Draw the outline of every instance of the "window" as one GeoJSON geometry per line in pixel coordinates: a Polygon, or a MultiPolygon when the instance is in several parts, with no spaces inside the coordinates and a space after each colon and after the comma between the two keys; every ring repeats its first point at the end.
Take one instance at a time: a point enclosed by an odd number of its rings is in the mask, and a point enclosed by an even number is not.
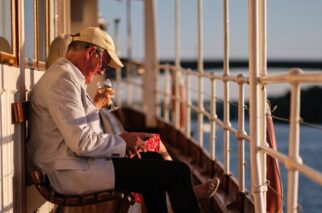
{"type": "Polygon", "coordinates": [[[38,47],[37,51],[38,55],[38,60],[41,61],[45,61],[46,59],[46,48],[47,50],[46,41],[46,30],[47,22],[46,11],[47,13],[46,3],[47,1],[42,0],[38,0],[38,5],[37,10],[38,8],[37,15],[38,20],[37,23],[38,42],[38,47]]]}
{"type": "Polygon", "coordinates": [[[24,10],[25,18],[24,16],[25,24],[25,56],[28,60],[28,66],[35,66],[39,68],[44,68],[44,63],[46,59],[47,51],[49,44],[48,45],[49,36],[48,36],[50,32],[48,27],[50,10],[50,4],[48,1],[40,0],[25,0],[24,6],[24,10]]]}
{"type": "Polygon", "coordinates": [[[0,63],[13,65],[17,64],[17,60],[16,53],[17,55],[16,47],[16,43],[14,43],[18,40],[15,38],[15,32],[16,20],[15,16],[16,6],[16,1],[12,0],[1,0],[0,3],[0,63]]]}
{"type": "Polygon", "coordinates": [[[1,51],[13,54],[12,39],[12,34],[11,21],[12,23],[11,16],[12,18],[11,9],[11,0],[2,0],[0,3],[0,22],[1,20],[0,27],[0,51],[1,51]]]}
{"type": "Polygon", "coordinates": [[[34,0],[25,0],[24,5],[24,11],[25,17],[24,21],[25,25],[25,57],[31,59],[35,59],[35,20],[35,13],[34,0]]]}
{"type": "MultiPolygon", "coordinates": [[[[40,69],[45,69],[45,63],[50,42],[57,33],[57,27],[63,24],[58,22],[57,13],[58,4],[59,6],[58,0],[26,0],[22,1],[18,0],[0,0],[0,63],[18,64],[17,60],[19,52],[24,50],[24,60],[27,67],[32,67],[40,69]],[[22,36],[24,37],[23,43],[20,43],[22,36]],[[24,17],[20,17],[22,13],[24,17]],[[18,22],[23,21],[23,24],[18,22]]],[[[65,3],[66,1],[60,1],[65,3]]]]}

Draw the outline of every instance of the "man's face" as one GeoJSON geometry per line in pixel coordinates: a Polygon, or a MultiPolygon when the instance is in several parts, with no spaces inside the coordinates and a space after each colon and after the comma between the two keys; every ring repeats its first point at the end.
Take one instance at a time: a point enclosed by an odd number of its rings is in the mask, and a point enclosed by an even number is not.
{"type": "Polygon", "coordinates": [[[85,66],[84,74],[86,81],[87,84],[92,82],[94,78],[97,74],[102,75],[106,67],[109,63],[111,59],[107,52],[104,50],[100,48],[93,46],[89,48],[88,49],[88,60],[85,66]]]}

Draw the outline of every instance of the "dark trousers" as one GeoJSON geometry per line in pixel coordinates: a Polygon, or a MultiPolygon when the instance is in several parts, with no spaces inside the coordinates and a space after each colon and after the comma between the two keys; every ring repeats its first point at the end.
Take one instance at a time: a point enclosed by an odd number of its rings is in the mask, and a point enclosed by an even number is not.
{"type": "Polygon", "coordinates": [[[191,213],[200,212],[198,203],[192,187],[191,173],[189,167],[184,163],[176,161],[165,161],[158,153],[152,152],[141,153],[142,159],[132,158],[133,159],[125,158],[114,158],[113,161],[115,169],[115,190],[126,190],[141,193],[143,197],[148,212],[155,213],[167,212],[167,208],[165,192],[168,193],[173,211],[177,213],[184,213],[189,212],[191,213]]]}

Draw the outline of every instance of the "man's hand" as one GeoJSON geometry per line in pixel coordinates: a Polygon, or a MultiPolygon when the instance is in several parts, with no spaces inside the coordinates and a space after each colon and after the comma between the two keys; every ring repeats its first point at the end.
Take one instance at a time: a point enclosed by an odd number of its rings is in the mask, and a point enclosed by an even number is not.
{"type": "Polygon", "coordinates": [[[107,107],[111,105],[112,103],[112,99],[114,96],[115,90],[112,88],[100,88],[96,90],[96,93],[94,97],[94,102],[97,108],[101,109],[103,107],[107,107]]]}
{"type": "Polygon", "coordinates": [[[139,159],[140,157],[141,159],[140,152],[146,152],[145,144],[145,140],[146,140],[149,138],[153,137],[153,134],[146,133],[132,132],[124,132],[120,134],[120,135],[127,145],[127,149],[126,151],[128,156],[133,157],[131,156],[137,155],[139,159]]]}

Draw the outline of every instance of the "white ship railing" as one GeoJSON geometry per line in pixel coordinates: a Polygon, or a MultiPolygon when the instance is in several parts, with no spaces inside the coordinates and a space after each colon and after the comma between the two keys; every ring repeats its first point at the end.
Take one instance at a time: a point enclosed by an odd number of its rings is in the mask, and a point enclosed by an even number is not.
{"type": "MultiPolygon", "coordinates": [[[[224,174],[230,175],[230,134],[236,138],[238,145],[238,180],[240,192],[245,192],[245,142],[250,142],[251,176],[251,186],[250,190],[254,198],[255,212],[266,212],[266,193],[267,189],[266,172],[266,155],[270,155],[284,165],[288,173],[287,194],[282,197],[287,196],[287,212],[298,212],[298,184],[299,174],[302,174],[311,180],[322,185],[322,173],[303,163],[299,151],[300,137],[300,90],[302,84],[322,84],[322,71],[312,73],[304,72],[298,69],[292,69],[285,73],[274,75],[267,74],[266,62],[266,1],[249,0],[249,77],[242,74],[231,75],[229,71],[229,21],[228,0],[224,0],[224,61],[223,74],[212,72],[203,73],[202,38],[202,1],[198,0],[198,70],[185,69],[181,68],[178,56],[179,52],[178,37],[179,33],[176,29],[176,65],[162,64],[156,65],[160,75],[154,82],[159,85],[155,92],[157,99],[158,116],[162,117],[166,122],[170,122],[184,133],[187,137],[191,138],[191,114],[195,111],[198,115],[198,135],[197,144],[207,152],[211,158],[216,161],[216,129],[220,128],[224,133],[224,174]],[[266,143],[266,113],[266,89],[269,84],[287,83],[291,86],[289,144],[288,155],[282,153],[269,148],[266,143]],[[230,90],[233,85],[238,87],[238,125],[237,129],[230,124],[230,90]],[[249,87],[249,114],[250,128],[248,135],[245,130],[245,86],[249,87]],[[210,127],[209,147],[204,147],[204,117],[208,118],[210,127]],[[223,119],[217,118],[216,103],[221,92],[223,97],[223,119]],[[184,105],[187,119],[184,128],[180,124],[180,109],[180,105],[184,105]],[[210,108],[206,110],[203,103],[206,96],[210,102],[210,108]],[[210,85],[210,91],[204,91],[204,84],[207,80],[210,85]],[[223,90],[218,92],[218,82],[223,83],[223,90]],[[185,97],[180,96],[180,86],[186,93],[185,97]],[[197,85],[192,85],[192,78],[196,78],[197,85]],[[197,93],[197,97],[192,100],[192,93],[197,93]],[[178,77],[182,80],[180,84],[178,77]]],[[[126,90],[127,104],[145,110],[143,104],[144,98],[140,89],[144,89],[143,81],[139,78],[145,71],[142,65],[135,63],[126,69],[131,70],[127,78],[127,86],[126,90]],[[134,94],[141,97],[141,100],[134,100],[134,94]]],[[[177,13],[175,24],[178,30],[179,20],[177,13]]],[[[175,4],[176,12],[179,4],[177,0],[175,4]]]]}
{"type": "MultiPolygon", "coordinates": [[[[199,142],[199,144],[212,159],[216,160],[216,129],[221,128],[222,132],[226,130],[236,138],[238,145],[238,179],[240,192],[245,192],[245,152],[244,143],[251,141],[251,133],[254,129],[250,129],[250,134],[245,133],[245,88],[249,83],[249,77],[242,74],[233,75],[217,74],[215,72],[199,73],[190,69],[182,69],[178,70],[175,66],[165,64],[157,66],[161,72],[162,83],[160,89],[156,91],[159,98],[159,114],[165,122],[170,122],[175,126],[175,106],[174,102],[182,104],[186,107],[187,119],[186,126],[181,129],[190,139],[191,135],[191,110],[199,113],[208,118],[210,125],[210,140],[209,147],[204,147],[199,142]],[[216,90],[216,85],[219,82],[227,82],[238,85],[238,125],[237,129],[232,127],[229,120],[219,119],[216,113],[216,103],[220,92],[225,92],[216,90]],[[193,102],[190,94],[197,91],[191,87],[191,77],[197,77],[210,82],[210,94],[204,93],[203,95],[209,97],[210,105],[209,110],[199,107],[198,102],[193,102]],[[173,72],[180,72],[185,80],[184,89],[187,93],[184,99],[179,96],[172,93],[171,86],[172,80],[173,72]]],[[[322,186],[322,173],[303,163],[299,152],[300,136],[300,113],[299,109],[300,103],[300,90],[302,84],[322,84],[322,71],[310,72],[304,72],[299,69],[292,69],[287,72],[275,75],[267,75],[257,78],[257,84],[262,88],[272,84],[290,83],[291,89],[291,111],[289,121],[290,126],[289,149],[288,156],[282,153],[268,147],[265,142],[257,147],[257,151],[271,156],[276,159],[284,165],[288,172],[288,184],[287,188],[288,208],[288,212],[296,212],[298,208],[298,177],[300,173],[322,186]]],[[[138,83],[138,81],[129,81],[126,83],[131,83],[131,89],[126,90],[133,92],[133,87],[143,88],[143,84],[138,83]]],[[[229,161],[230,156],[229,153],[230,147],[224,149],[224,161],[229,161]]],[[[204,129],[198,129],[198,137],[204,137],[204,129]]],[[[127,103],[132,106],[136,104],[130,102],[133,98],[126,96],[130,99],[127,103]]],[[[137,101],[138,108],[142,109],[141,101],[137,101]]],[[[225,170],[225,174],[231,174],[231,170],[225,170]]],[[[226,116],[227,110],[224,110],[224,117],[226,116]]],[[[264,183],[264,193],[267,188],[264,183]]],[[[261,117],[267,116],[265,112],[261,117]]],[[[263,202],[263,209],[265,206],[265,202],[263,202]]]]}

